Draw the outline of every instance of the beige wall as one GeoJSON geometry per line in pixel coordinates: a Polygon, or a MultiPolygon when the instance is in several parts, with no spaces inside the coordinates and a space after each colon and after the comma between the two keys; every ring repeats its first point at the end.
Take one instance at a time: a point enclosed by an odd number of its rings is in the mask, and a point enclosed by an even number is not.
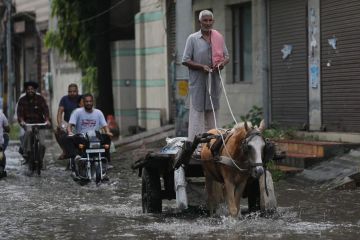
{"type": "Polygon", "coordinates": [[[36,22],[41,22],[46,21],[49,19],[50,9],[50,5],[49,0],[14,0],[15,5],[16,9],[16,12],[25,12],[30,11],[35,12],[36,16],[36,22]]]}
{"type": "Polygon", "coordinates": [[[148,129],[156,128],[167,122],[169,117],[169,100],[167,67],[166,24],[166,19],[165,14],[166,10],[165,1],[147,0],[142,0],[140,6],[140,12],[135,17],[135,28],[136,82],[136,104],[138,111],[139,125],[148,129]]]}
{"type": "Polygon", "coordinates": [[[120,129],[120,132],[122,136],[126,135],[130,132],[128,130],[129,126],[138,126],[138,114],[136,106],[136,88],[135,59],[135,40],[124,40],[122,41],[111,42],[111,53],[112,75],[112,80],[114,103],[114,108],[116,120],[120,129]]]}

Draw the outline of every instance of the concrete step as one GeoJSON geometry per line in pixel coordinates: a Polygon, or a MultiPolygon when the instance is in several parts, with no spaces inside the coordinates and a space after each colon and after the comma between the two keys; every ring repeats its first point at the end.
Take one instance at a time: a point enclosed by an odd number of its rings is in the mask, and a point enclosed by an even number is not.
{"type": "Polygon", "coordinates": [[[290,166],[282,165],[276,165],[276,169],[281,171],[283,173],[287,175],[291,175],[302,172],[305,169],[301,168],[291,167],[290,166]]]}
{"type": "Polygon", "coordinates": [[[286,154],[284,158],[280,160],[276,161],[277,165],[281,165],[290,166],[303,169],[306,168],[308,168],[324,160],[323,158],[308,154],[295,154],[289,153],[291,154],[286,154]]]}
{"type": "Polygon", "coordinates": [[[349,152],[352,149],[360,147],[360,143],[346,143],[340,142],[318,141],[311,141],[289,140],[275,140],[277,152],[281,152],[284,157],[276,161],[278,165],[283,165],[295,167],[300,168],[308,168],[320,162],[328,159],[335,156],[349,152]]]}

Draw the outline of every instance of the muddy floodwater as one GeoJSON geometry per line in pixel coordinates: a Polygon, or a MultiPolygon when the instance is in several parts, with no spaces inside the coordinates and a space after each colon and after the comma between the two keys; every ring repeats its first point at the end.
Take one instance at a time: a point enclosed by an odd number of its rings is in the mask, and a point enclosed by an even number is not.
{"type": "MultiPolygon", "coordinates": [[[[138,239],[262,239],[360,239],[360,190],[344,191],[326,190],[316,185],[289,178],[276,183],[275,188],[278,204],[278,212],[273,216],[263,217],[258,214],[245,215],[237,220],[222,215],[208,218],[202,206],[192,206],[186,212],[180,212],[176,209],[175,201],[163,201],[163,214],[143,214],[141,204],[141,179],[131,170],[130,165],[138,156],[138,150],[116,153],[113,157],[112,163],[113,167],[110,171],[110,181],[99,185],[92,183],[85,186],[81,186],[70,178],[70,172],[65,170],[65,163],[57,160],[58,150],[53,143],[48,146],[46,157],[47,161],[47,169],[43,171],[41,177],[28,177],[25,173],[25,166],[20,164],[21,158],[17,152],[17,146],[10,146],[7,151],[8,161],[8,178],[0,180],[0,239],[138,239]]],[[[205,204],[204,200],[199,200],[205,204]]]]}

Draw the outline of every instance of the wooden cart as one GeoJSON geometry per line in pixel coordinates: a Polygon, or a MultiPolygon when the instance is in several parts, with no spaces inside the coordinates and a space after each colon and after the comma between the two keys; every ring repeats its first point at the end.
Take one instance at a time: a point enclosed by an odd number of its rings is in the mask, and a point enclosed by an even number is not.
{"type": "MultiPolygon", "coordinates": [[[[184,168],[186,178],[204,177],[199,154],[195,151],[199,143],[208,143],[214,136],[206,133],[196,136],[192,142],[187,140],[183,141],[183,144],[178,152],[174,153],[167,153],[165,146],[160,152],[149,152],[143,157],[134,162],[131,167],[138,170],[138,174],[142,179],[142,208],[144,213],[162,213],[162,199],[172,200],[176,198],[174,175],[175,170],[180,167],[184,168]]],[[[268,170],[266,175],[258,179],[249,178],[247,186],[243,195],[248,198],[248,207],[249,211],[256,211],[260,210],[273,211],[276,207],[276,202],[271,174],[268,170]]]]}

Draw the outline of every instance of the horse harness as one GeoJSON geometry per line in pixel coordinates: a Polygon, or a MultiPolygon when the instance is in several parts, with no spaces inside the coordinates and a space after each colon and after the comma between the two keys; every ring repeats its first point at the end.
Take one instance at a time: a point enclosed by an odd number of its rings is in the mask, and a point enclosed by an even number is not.
{"type": "Polygon", "coordinates": [[[210,146],[208,145],[214,158],[215,163],[219,163],[235,168],[242,173],[249,173],[253,167],[261,166],[265,169],[264,174],[265,174],[264,181],[265,191],[268,197],[269,195],[267,184],[266,169],[267,163],[272,160],[275,154],[275,147],[273,143],[267,139],[264,139],[260,131],[253,129],[248,132],[245,138],[241,144],[241,148],[244,154],[247,154],[249,149],[248,144],[255,136],[261,136],[264,140],[265,144],[262,155],[263,159],[262,163],[250,163],[248,168],[243,169],[238,166],[232,158],[220,155],[223,149],[227,147],[223,145],[226,144],[233,133],[228,131],[227,131],[222,135],[217,135],[214,143],[210,146]]]}
{"type": "Polygon", "coordinates": [[[247,154],[249,149],[248,144],[255,136],[261,136],[265,143],[263,151],[263,163],[249,163],[248,168],[240,168],[231,157],[224,156],[220,154],[226,146],[224,146],[232,136],[233,132],[227,131],[223,134],[216,135],[216,139],[214,143],[210,145],[210,141],[208,144],[209,149],[210,149],[216,163],[218,163],[233,167],[244,173],[249,171],[253,168],[258,166],[262,166],[266,169],[266,164],[273,158],[275,151],[274,144],[270,141],[262,137],[261,132],[255,129],[248,132],[245,138],[241,143],[241,148],[244,154],[247,154]]]}

